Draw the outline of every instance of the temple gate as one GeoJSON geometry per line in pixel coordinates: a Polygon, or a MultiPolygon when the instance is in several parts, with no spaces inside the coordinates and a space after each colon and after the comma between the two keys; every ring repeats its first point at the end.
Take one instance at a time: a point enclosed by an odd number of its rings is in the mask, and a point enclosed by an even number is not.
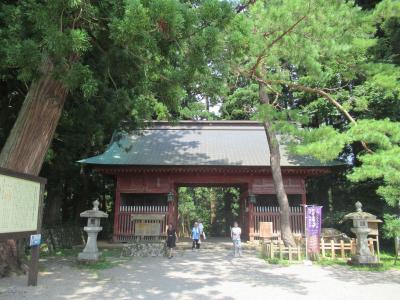
{"type": "MultiPolygon", "coordinates": [[[[243,229],[247,239],[251,240],[260,238],[260,222],[271,222],[274,234],[280,235],[280,215],[269,163],[269,152],[265,131],[260,123],[248,121],[185,121],[175,125],[164,122],[154,122],[141,131],[121,136],[110,143],[109,147],[103,154],[79,161],[91,166],[99,172],[114,176],[116,180],[114,227],[113,241],[120,242],[140,239],[147,240],[164,238],[167,223],[177,224],[178,216],[178,188],[185,186],[205,187],[216,186],[235,186],[240,188],[240,212],[238,222],[243,229]]],[[[327,164],[323,164],[311,158],[295,156],[288,153],[283,142],[281,146],[281,164],[285,189],[288,195],[291,212],[291,225],[294,233],[302,234],[304,226],[302,204],[306,204],[305,180],[309,177],[316,176],[329,172],[331,167],[340,164],[335,162],[327,164]]]]}

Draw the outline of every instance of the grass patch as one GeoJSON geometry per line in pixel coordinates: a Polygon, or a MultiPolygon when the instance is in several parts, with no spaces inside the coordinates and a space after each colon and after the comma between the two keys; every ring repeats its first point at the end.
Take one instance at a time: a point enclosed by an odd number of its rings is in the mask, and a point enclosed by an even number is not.
{"type": "Polygon", "coordinates": [[[400,270],[400,256],[397,260],[397,262],[398,263],[394,264],[395,258],[394,254],[393,254],[386,252],[382,252],[380,256],[380,261],[383,265],[383,268],[389,269],[393,269],[400,270]]]}
{"type": "Polygon", "coordinates": [[[301,261],[294,260],[290,261],[287,259],[280,259],[279,257],[269,258],[261,252],[259,252],[257,256],[259,258],[264,260],[268,263],[272,265],[288,266],[293,264],[297,264],[301,261]]]}
{"type": "Polygon", "coordinates": [[[328,266],[341,265],[346,266],[347,264],[347,260],[335,259],[328,259],[324,258],[326,259],[321,259],[317,261],[312,262],[319,265],[328,266]]]}
{"type": "Polygon", "coordinates": [[[53,253],[45,252],[40,254],[42,258],[58,258],[66,261],[66,264],[79,269],[84,269],[96,271],[100,270],[109,269],[122,264],[132,259],[132,257],[121,257],[121,249],[101,249],[101,255],[100,259],[96,262],[85,262],[77,260],[78,254],[83,250],[80,248],[74,248],[70,249],[61,249],[53,253]]]}
{"type": "Polygon", "coordinates": [[[122,264],[132,259],[132,257],[121,257],[121,249],[104,249],[100,251],[102,252],[102,254],[101,258],[96,262],[78,262],[77,260],[77,267],[80,269],[84,269],[93,270],[95,271],[100,270],[109,269],[122,264]]]}
{"type": "Polygon", "coordinates": [[[347,262],[347,258],[346,260],[340,259],[320,259],[319,261],[313,262],[319,265],[328,266],[332,266],[339,265],[348,267],[352,269],[352,270],[356,270],[374,272],[378,272],[395,269],[400,271],[400,259],[398,259],[396,266],[394,263],[395,257],[392,253],[383,252],[380,256],[380,261],[381,265],[379,266],[356,266],[348,265],[347,262]]]}
{"type": "Polygon", "coordinates": [[[264,259],[270,264],[284,266],[289,266],[290,264],[291,263],[287,260],[282,260],[278,258],[267,258],[269,259],[264,259]]]}

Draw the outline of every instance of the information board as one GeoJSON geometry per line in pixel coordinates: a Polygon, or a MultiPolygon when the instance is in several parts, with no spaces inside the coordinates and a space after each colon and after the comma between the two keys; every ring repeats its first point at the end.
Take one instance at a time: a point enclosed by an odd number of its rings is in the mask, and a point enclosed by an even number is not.
{"type": "Polygon", "coordinates": [[[37,231],[39,210],[41,195],[41,182],[37,179],[31,180],[28,175],[13,173],[13,172],[0,169],[0,234],[13,233],[17,233],[37,231]]]}
{"type": "MultiPolygon", "coordinates": [[[[18,239],[25,238],[34,233],[39,233],[41,229],[42,212],[44,188],[46,183],[46,179],[40,177],[17,172],[4,168],[0,168],[0,240],[7,239],[18,239]]],[[[39,263],[39,254],[40,234],[31,236],[31,256],[29,264],[28,277],[28,286],[37,286],[39,263]]]]}

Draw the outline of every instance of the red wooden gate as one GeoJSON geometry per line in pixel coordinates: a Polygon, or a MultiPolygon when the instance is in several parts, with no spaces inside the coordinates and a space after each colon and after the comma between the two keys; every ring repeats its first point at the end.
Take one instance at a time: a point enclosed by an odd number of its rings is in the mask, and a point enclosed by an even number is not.
{"type": "Polygon", "coordinates": [[[117,222],[117,230],[114,229],[114,240],[121,242],[126,242],[139,239],[146,240],[161,239],[165,238],[167,219],[168,208],[167,205],[163,205],[153,206],[147,205],[149,206],[120,206],[117,222]],[[144,223],[160,223],[160,230],[159,235],[153,235],[143,236],[137,234],[137,225],[139,222],[144,223]],[[134,218],[139,215],[143,216],[141,221],[134,218]],[[146,219],[146,215],[150,216],[146,219]],[[155,219],[154,216],[158,216],[155,219]]]}
{"type": "MultiPolygon", "coordinates": [[[[274,235],[279,236],[280,234],[280,212],[279,207],[265,206],[254,206],[254,235],[255,239],[260,239],[260,229],[259,222],[273,222],[273,231],[274,235]]],[[[291,227],[293,234],[302,235],[304,234],[304,216],[303,207],[299,206],[291,206],[290,209],[290,217],[291,227]]]]}

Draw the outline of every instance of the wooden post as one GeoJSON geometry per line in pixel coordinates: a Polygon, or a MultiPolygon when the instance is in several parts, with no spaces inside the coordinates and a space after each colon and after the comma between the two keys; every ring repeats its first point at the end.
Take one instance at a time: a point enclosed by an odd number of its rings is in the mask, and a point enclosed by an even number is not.
{"type": "Polygon", "coordinates": [[[292,261],[292,248],[289,244],[288,249],[288,255],[289,261],[292,261]]]}
{"type": "Polygon", "coordinates": [[[377,250],[377,254],[378,262],[380,262],[380,256],[379,241],[379,235],[376,235],[377,250]]]}
{"type": "Polygon", "coordinates": [[[271,240],[270,247],[270,252],[271,250],[270,258],[273,259],[274,257],[274,244],[271,240]]]}
{"type": "Polygon", "coordinates": [[[173,222],[174,227],[177,231],[177,234],[179,234],[179,230],[178,221],[179,213],[178,209],[179,201],[179,187],[176,186],[174,190],[174,224],[173,222]]]}
{"type": "Polygon", "coordinates": [[[299,262],[301,259],[301,249],[299,244],[297,247],[297,258],[299,262]]]}
{"type": "Polygon", "coordinates": [[[345,256],[344,241],[342,240],[340,241],[341,253],[341,258],[344,259],[345,257],[345,256]]]}
{"type": "Polygon", "coordinates": [[[321,247],[322,257],[325,258],[325,243],[323,238],[321,238],[321,247]]]}
{"type": "Polygon", "coordinates": [[[305,187],[304,179],[302,179],[302,184],[304,189],[302,194],[301,195],[301,203],[302,205],[306,205],[306,194],[304,186],[305,187]]]}
{"type": "Polygon", "coordinates": [[[280,260],[283,260],[283,246],[282,248],[283,244],[281,241],[279,244],[279,254],[280,260]]]}
{"type": "Polygon", "coordinates": [[[170,223],[172,223],[176,229],[175,224],[175,215],[174,206],[175,198],[174,201],[172,201],[168,202],[168,216],[167,220],[168,224],[167,225],[170,223]]]}
{"type": "MultiPolygon", "coordinates": [[[[28,286],[37,286],[38,277],[39,263],[40,249],[40,245],[32,247],[31,252],[31,258],[29,263],[28,280],[28,286]]],[[[46,185],[42,184],[41,183],[40,188],[39,209],[38,214],[38,218],[37,233],[41,233],[42,222],[43,214],[43,201],[45,186],[46,185]]]]}
{"type": "Polygon", "coordinates": [[[351,250],[350,249],[351,255],[352,255],[356,253],[356,249],[355,240],[352,238],[350,242],[350,246],[351,250]]]}
{"type": "Polygon", "coordinates": [[[370,250],[373,256],[375,254],[374,239],[372,238],[370,238],[368,239],[370,250]]]}
{"type": "Polygon", "coordinates": [[[28,279],[28,286],[37,286],[38,274],[38,266],[40,250],[40,246],[33,246],[31,250],[31,256],[29,264],[28,279]]]}
{"type": "Polygon", "coordinates": [[[254,240],[254,204],[249,201],[248,204],[248,219],[249,225],[248,223],[249,231],[249,240],[252,241],[254,240]]]}
{"type": "Polygon", "coordinates": [[[113,238],[113,242],[117,242],[120,228],[119,227],[119,223],[120,205],[121,205],[120,198],[120,193],[119,189],[120,183],[120,178],[118,175],[116,181],[117,181],[116,186],[115,198],[114,217],[114,221],[113,238]]]}
{"type": "Polygon", "coordinates": [[[334,259],[335,257],[335,247],[334,240],[331,240],[331,258],[334,259]]]}

